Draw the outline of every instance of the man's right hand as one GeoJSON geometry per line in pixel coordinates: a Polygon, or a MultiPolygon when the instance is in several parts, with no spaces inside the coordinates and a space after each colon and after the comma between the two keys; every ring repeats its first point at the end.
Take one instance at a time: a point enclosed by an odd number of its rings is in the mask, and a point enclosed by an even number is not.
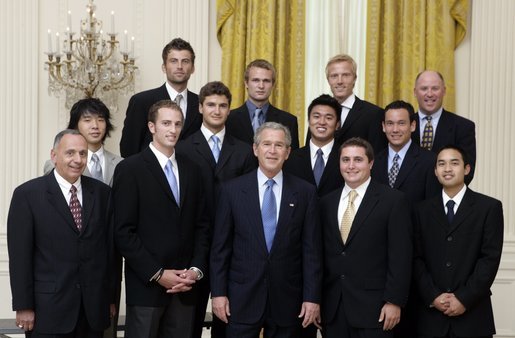
{"type": "Polygon", "coordinates": [[[212,309],[214,314],[221,320],[225,323],[228,323],[228,318],[231,314],[230,313],[229,301],[227,297],[223,296],[221,297],[213,297],[212,300],[212,309]]]}
{"type": "Polygon", "coordinates": [[[16,311],[16,325],[21,329],[25,331],[32,331],[34,326],[35,316],[35,314],[33,310],[29,309],[30,310],[20,310],[16,311]]]}

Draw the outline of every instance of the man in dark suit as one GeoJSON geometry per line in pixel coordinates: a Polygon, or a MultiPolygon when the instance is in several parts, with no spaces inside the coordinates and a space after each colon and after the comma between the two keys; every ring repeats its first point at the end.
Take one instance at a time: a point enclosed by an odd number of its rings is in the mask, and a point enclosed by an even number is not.
{"type": "Polygon", "coordinates": [[[267,122],[257,129],[253,149],[259,163],[258,169],[222,185],[216,218],[210,261],[212,302],[214,314],[228,324],[227,337],[234,338],[258,337],[262,327],[265,337],[298,337],[301,324],[305,327],[320,320],[319,313],[321,278],[321,241],[316,202],[316,192],[314,186],[294,176],[283,173],[281,169],[290,151],[291,136],[287,127],[274,122],[267,122]]]}
{"type": "Polygon", "coordinates": [[[244,76],[246,90],[247,88],[248,98],[244,104],[238,108],[232,110],[226,123],[227,133],[251,145],[253,144],[255,130],[265,122],[278,122],[289,128],[292,138],[291,148],[296,150],[299,146],[297,117],[287,112],[274,107],[269,101],[276,78],[276,71],[274,67],[269,61],[258,59],[249,63],[246,68],[244,76]]]}
{"type": "Polygon", "coordinates": [[[421,299],[418,305],[418,323],[419,337],[427,338],[431,337],[462,338],[468,337],[481,338],[492,337],[495,331],[490,288],[495,278],[501,258],[503,242],[503,214],[501,201],[472,191],[465,185],[465,177],[471,169],[467,159],[467,153],[462,149],[454,145],[442,147],[437,156],[435,173],[443,187],[442,194],[423,202],[416,208],[415,239],[415,256],[414,273],[421,299]]]}
{"type": "Polygon", "coordinates": [[[195,54],[191,45],[186,41],[180,38],[175,38],[164,47],[162,54],[163,63],[162,70],[166,75],[167,81],[160,87],[138,93],[132,96],[128,105],[120,142],[120,155],[125,158],[131,155],[138,153],[147,147],[152,140],[152,136],[147,127],[147,117],[149,109],[153,104],[161,100],[173,100],[180,106],[185,119],[179,139],[184,139],[198,130],[200,127],[202,120],[201,116],[198,111],[199,104],[197,95],[187,89],[188,81],[195,68],[194,69],[195,54]]]}
{"type": "MultiPolygon", "coordinates": [[[[177,144],[177,153],[185,156],[200,166],[207,198],[206,203],[212,229],[216,212],[216,201],[221,183],[229,179],[237,177],[249,172],[257,167],[257,163],[250,146],[226,133],[225,122],[228,116],[232,97],[229,89],[222,82],[217,81],[208,83],[202,87],[199,93],[200,110],[203,120],[201,128],[187,139],[177,144]]],[[[210,293],[209,280],[207,273],[199,284],[200,292],[196,315],[194,337],[201,338],[206,307],[210,293]]],[[[225,324],[215,316],[213,320],[213,326],[211,332],[211,337],[225,337],[225,324]]]]}
{"type": "MultiPolygon", "coordinates": [[[[379,152],[386,147],[387,142],[385,137],[381,130],[381,123],[383,116],[383,110],[379,107],[367,101],[362,100],[355,95],[353,91],[357,78],[357,65],[355,61],[351,56],[344,54],[340,54],[331,58],[328,62],[325,70],[328,83],[335,99],[340,103],[341,107],[340,129],[336,131],[335,138],[337,143],[341,144],[348,139],[354,137],[360,137],[370,142],[373,146],[375,153],[379,152]]],[[[309,139],[310,135],[309,132],[307,138],[309,139]]]]}
{"type": "Polygon", "coordinates": [[[427,70],[418,74],[415,83],[414,94],[418,101],[419,109],[415,119],[417,123],[415,132],[412,133],[412,138],[415,143],[419,144],[423,147],[436,153],[443,147],[450,144],[455,145],[465,150],[470,161],[471,170],[464,181],[468,184],[472,181],[475,169],[476,155],[476,149],[475,126],[474,122],[458,115],[445,110],[442,106],[446,90],[443,77],[439,72],[427,70]]]}
{"type": "Polygon", "coordinates": [[[375,158],[371,173],[372,178],[380,183],[388,185],[393,188],[404,192],[411,202],[418,202],[436,195],[441,191],[441,186],[436,178],[434,174],[434,166],[436,162],[436,155],[428,150],[420,148],[420,146],[411,140],[411,134],[415,131],[416,125],[413,105],[401,100],[393,102],[386,106],[384,115],[383,130],[388,140],[388,147],[379,153],[375,158]]]}
{"type": "Polygon", "coordinates": [[[338,102],[331,96],[323,94],[311,102],[308,108],[308,121],[311,138],[306,146],[292,151],[284,166],[284,171],[295,175],[317,186],[317,190],[318,196],[322,196],[344,185],[343,178],[339,171],[339,146],[334,139],[334,133],[339,127],[340,112],[341,108],[338,102]]]}
{"type": "Polygon", "coordinates": [[[351,138],[342,144],[340,155],[340,171],[345,180],[345,186],[323,197],[320,204],[324,247],[324,276],[322,306],[322,316],[324,337],[330,338],[379,337],[393,337],[393,329],[400,319],[401,309],[407,302],[412,260],[412,251],[410,210],[403,193],[370,180],[370,173],[374,156],[372,146],[366,141],[359,138],[351,138]]]}
{"type": "Polygon", "coordinates": [[[147,149],[122,161],[116,168],[113,189],[115,233],[115,241],[120,252],[125,259],[126,300],[127,304],[126,337],[168,337],[191,337],[192,333],[196,299],[196,288],[194,284],[203,277],[203,272],[207,270],[207,264],[209,249],[209,229],[204,204],[204,195],[198,166],[187,158],[175,153],[175,146],[184,120],[180,107],[169,99],[154,104],[149,111],[148,126],[154,138],[147,149]]]}
{"type": "Polygon", "coordinates": [[[7,221],[7,233],[11,287],[17,326],[26,331],[28,337],[100,337],[109,324],[109,304],[113,303],[110,270],[112,239],[110,225],[109,199],[110,187],[97,180],[81,175],[86,165],[88,149],[86,139],[76,130],[65,130],[56,135],[51,155],[56,169],[49,174],[24,183],[14,191],[7,221]]]}

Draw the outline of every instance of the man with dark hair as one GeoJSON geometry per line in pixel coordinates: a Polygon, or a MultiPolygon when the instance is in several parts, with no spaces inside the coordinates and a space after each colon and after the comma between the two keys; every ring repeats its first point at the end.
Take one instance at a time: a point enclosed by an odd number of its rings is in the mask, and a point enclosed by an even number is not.
{"type": "Polygon", "coordinates": [[[339,146],[335,141],[334,137],[335,131],[340,127],[340,112],[341,108],[337,100],[327,94],[323,94],[312,101],[308,108],[308,121],[311,138],[306,146],[293,151],[286,162],[284,168],[285,171],[295,175],[317,186],[318,196],[323,196],[332,191],[344,185],[343,178],[339,171],[339,146]]]}
{"type": "MultiPolygon", "coordinates": [[[[110,111],[102,101],[96,98],[88,98],[77,101],[70,110],[70,117],[67,129],[76,129],[84,136],[88,144],[88,154],[87,163],[83,175],[95,178],[107,184],[112,185],[112,181],[115,168],[122,158],[106,150],[103,145],[106,139],[114,128],[111,121],[110,111]]],[[[48,160],[44,166],[44,174],[50,173],[54,166],[52,161],[48,160]]]]}
{"type": "Polygon", "coordinates": [[[299,146],[297,117],[287,112],[274,107],[269,101],[276,79],[276,71],[273,65],[268,61],[261,59],[256,59],[248,64],[245,71],[244,78],[245,86],[249,97],[243,105],[231,111],[226,123],[226,127],[229,134],[252,146],[253,142],[253,136],[258,127],[265,122],[278,122],[289,128],[292,138],[291,148],[296,150],[299,146]]]}
{"type": "Polygon", "coordinates": [[[126,337],[146,337],[189,338],[192,334],[197,296],[196,281],[200,281],[207,270],[209,247],[209,227],[205,206],[205,196],[200,178],[201,174],[197,165],[184,156],[176,153],[175,148],[184,119],[180,106],[169,100],[161,100],[152,105],[148,113],[148,126],[153,138],[148,147],[141,152],[122,161],[115,170],[113,190],[115,241],[120,252],[125,259],[126,300],[127,306],[126,337]]]}
{"type": "Polygon", "coordinates": [[[417,305],[418,324],[418,336],[425,338],[436,337],[491,338],[495,331],[490,288],[494,281],[501,259],[504,232],[502,203],[498,200],[473,191],[466,186],[465,179],[471,168],[465,150],[451,144],[440,149],[434,171],[443,188],[440,195],[424,201],[416,208],[414,277],[421,299],[417,305]]]}
{"type": "Polygon", "coordinates": [[[198,130],[202,122],[202,118],[198,110],[199,103],[197,95],[187,89],[188,82],[191,75],[195,70],[194,64],[195,60],[195,54],[190,44],[186,41],[180,38],[175,38],[163,48],[162,57],[163,61],[162,70],[165,74],[167,79],[164,85],[157,88],[141,92],[132,96],[128,104],[125,121],[120,142],[120,153],[124,158],[137,153],[146,148],[153,139],[147,127],[147,117],[150,106],[160,100],[171,100],[177,103],[181,109],[184,117],[184,125],[178,139],[184,139],[198,130]]]}
{"type": "Polygon", "coordinates": [[[418,102],[419,108],[418,112],[415,116],[416,125],[416,129],[412,134],[412,138],[414,142],[421,145],[421,147],[437,153],[442,147],[450,144],[455,145],[465,150],[470,160],[471,169],[464,181],[468,184],[472,181],[475,169],[476,155],[476,149],[475,126],[474,122],[449,111],[443,110],[443,99],[446,93],[445,83],[442,75],[438,72],[429,70],[425,70],[418,74],[415,81],[414,94],[418,102]]]}
{"type": "MultiPolygon", "coordinates": [[[[202,178],[205,188],[207,209],[212,229],[216,213],[216,203],[221,183],[249,172],[257,167],[257,163],[250,146],[226,133],[225,123],[229,114],[231,99],[231,92],[221,81],[208,82],[199,92],[200,109],[203,119],[201,129],[177,145],[177,154],[183,154],[201,167],[202,178]]],[[[200,292],[196,316],[194,338],[200,338],[202,334],[203,323],[210,290],[209,283],[209,278],[204,278],[199,284],[200,292]]],[[[215,316],[213,320],[212,337],[225,337],[225,325],[215,316]]]]}
{"type": "Polygon", "coordinates": [[[345,186],[323,197],[320,202],[324,249],[324,276],[322,306],[323,331],[326,338],[383,337],[393,337],[393,329],[400,320],[401,309],[406,303],[408,296],[412,259],[411,223],[410,210],[403,193],[371,180],[370,173],[374,159],[374,151],[369,142],[360,138],[351,138],[343,143],[340,149],[340,171],[345,181],[345,186]]]}
{"type": "Polygon", "coordinates": [[[76,130],[67,129],[56,135],[51,155],[55,168],[51,173],[24,183],[14,191],[7,221],[7,240],[9,255],[9,270],[13,300],[13,308],[16,312],[16,324],[32,338],[49,337],[80,337],[101,338],[103,330],[109,326],[109,304],[114,303],[111,277],[112,245],[111,213],[109,206],[110,187],[96,180],[82,175],[87,160],[88,146],[85,138],[76,130]]]}

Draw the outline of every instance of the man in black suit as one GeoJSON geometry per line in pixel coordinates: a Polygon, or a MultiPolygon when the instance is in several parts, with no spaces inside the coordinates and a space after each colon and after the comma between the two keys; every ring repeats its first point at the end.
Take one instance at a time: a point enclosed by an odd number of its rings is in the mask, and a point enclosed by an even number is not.
{"type": "Polygon", "coordinates": [[[306,146],[292,151],[284,166],[284,171],[295,175],[317,186],[317,190],[318,196],[323,196],[332,191],[344,185],[343,178],[339,171],[339,146],[334,139],[334,133],[339,127],[340,112],[341,108],[337,100],[328,95],[323,94],[311,102],[308,108],[308,121],[311,138],[306,146]]]}
{"type": "Polygon", "coordinates": [[[113,303],[111,278],[112,244],[109,204],[110,187],[97,180],[81,175],[86,165],[88,147],[86,139],[76,130],[65,130],[56,135],[51,155],[55,169],[49,174],[24,183],[14,191],[7,221],[7,234],[11,287],[17,326],[26,331],[26,337],[83,337],[100,338],[109,324],[109,304],[113,303]]]}
{"type": "Polygon", "coordinates": [[[314,186],[294,176],[284,173],[281,169],[290,151],[291,136],[288,129],[279,123],[267,122],[257,129],[253,149],[259,163],[259,168],[222,185],[216,218],[210,261],[212,302],[214,314],[227,324],[227,337],[232,338],[258,337],[262,327],[265,337],[298,337],[301,324],[305,327],[320,320],[319,309],[321,288],[321,240],[316,203],[316,192],[314,186]]]}
{"type": "Polygon", "coordinates": [[[501,201],[472,191],[465,185],[465,177],[471,169],[467,159],[467,153],[461,148],[452,145],[443,147],[437,155],[435,173],[444,188],[440,195],[422,202],[416,209],[415,238],[415,256],[414,273],[421,300],[418,305],[418,323],[419,337],[427,338],[431,337],[460,338],[470,337],[481,338],[492,337],[495,331],[490,288],[495,278],[501,258],[503,242],[503,213],[501,201]]]}
{"type": "Polygon", "coordinates": [[[198,166],[187,158],[175,153],[175,146],[184,120],[180,107],[170,100],[162,100],[154,104],[149,111],[148,126],[154,139],[145,150],[122,161],[115,170],[113,189],[115,233],[115,239],[118,249],[125,259],[126,300],[127,304],[126,337],[168,337],[191,337],[192,333],[197,291],[194,283],[203,278],[203,272],[207,271],[207,264],[209,249],[209,226],[205,210],[204,195],[198,166]]]}
{"type": "MultiPolygon", "coordinates": [[[[367,101],[362,100],[355,95],[353,91],[357,78],[357,65],[355,61],[351,56],[344,54],[340,54],[331,58],[326,65],[326,77],[334,98],[340,103],[341,107],[340,129],[336,131],[335,138],[337,143],[341,144],[348,139],[354,137],[359,137],[368,141],[372,144],[375,154],[386,147],[387,142],[385,137],[381,130],[381,123],[383,116],[383,110],[379,107],[367,101]]],[[[307,138],[309,139],[310,135],[309,132],[307,138]]]]}
{"type": "MultiPolygon", "coordinates": [[[[199,92],[200,111],[204,119],[201,128],[187,139],[178,143],[177,148],[177,153],[188,157],[200,167],[207,198],[206,205],[212,229],[216,212],[216,201],[221,183],[229,179],[237,177],[249,172],[257,167],[257,163],[250,146],[226,133],[225,122],[229,114],[230,105],[232,96],[229,89],[220,81],[206,83],[199,92]]],[[[203,323],[210,290],[209,285],[209,279],[207,274],[199,284],[200,292],[196,315],[194,337],[200,338],[202,334],[203,323]]],[[[213,326],[211,332],[211,337],[225,337],[225,324],[215,316],[213,320],[213,326]]]]}
{"type": "Polygon", "coordinates": [[[367,141],[359,138],[351,138],[342,144],[340,154],[340,171],[345,180],[345,186],[321,198],[321,214],[324,248],[324,276],[322,306],[322,316],[324,337],[330,338],[379,337],[393,337],[393,329],[400,319],[401,309],[407,302],[412,260],[412,250],[410,209],[403,193],[370,180],[370,172],[374,158],[373,149],[367,141]]]}
{"type": "Polygon", "coordinates": [[[175,38],[164,47],[162,54],[163,63],[162,70],[166,75],[167,81],[160,87],[138,93],[132,96],[128,105],[120,142],[120,155],[125,158],[131,155],[138,153],[147,147],[152,140],[152,136],[147,127],[147,117],[150,107],[159,100],[173,100],[180,106],[184,117],[184,124],[179,139],[184,139],[198,130],[202,122],[202,118],[198,110],[198,96],[187,89],[188,81],[191,75],[194,71],[195,54],[191,45],[186,41],[180,38],[175,38]]]}
{"type": "Polygon", "coordinates": [[[226,123],[227,133],[251,145],[253,144],[255,130],[265,122],[278,122],[289,128],[292,138],[291,148],[296,150],[299,146],[297,117],[287,112],[274,107],[269,101],[276,78],[276,71],[274,67],[270,62],[260,59],[256,59],[247,65],[244,76],[245,84],[248,94],[248,98],[244,104],[238,108],[232,110],[226,123]]]}
{"type": "Polygon", "coordinates": [[[407,102],[398,100],[393,102],[386,106],[384,115],[383,130],[388,140],[388,147],[376,155],[373,167],[371,173],[372,178],[380,183],[388,185],[393,188],[404,192],[411,202],[418,202],[436,195],[441,191],[441,186],[436,178],[434,174],[434,166],[436,162],[436,155],[428,150],[420,148],[420,146],[411,140],[411,134],[415,131],[416,125],[414,109],[412,105],[407,102]]]}
{"type": "Polygon", "coordinates": [[[435,71],[425,70],[417,75],[415,83],[414,94],[418,102],[419,110],[415,119],[417,123],[415,132],[412,133],[412,138],[415,143],[419,144],[423,147],[436,153],[443,147],[450,144],[455,145],[465,150],[470,161],[471,170],[464,181],[468,184],[472,181],[475,169],[476,155],[476,149],[475,126],[474,122],[458,115],[445,110],[442,106],[446,90],[443,77],[440,73],[435,71]]]}

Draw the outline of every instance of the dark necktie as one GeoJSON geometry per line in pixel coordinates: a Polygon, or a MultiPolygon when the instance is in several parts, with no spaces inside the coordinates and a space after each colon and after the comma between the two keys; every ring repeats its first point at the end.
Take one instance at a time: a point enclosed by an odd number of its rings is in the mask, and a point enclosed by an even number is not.
{"type": "Polygon", "coordinates": [[[447,217],[449,224],[451,224],[453,220],[455,214],[454,211],[454,207],[455,203],[453,200],[449,200],[446,204],[447,208],[447,217]]]}
{"type": "Polygon", "coordinates": [[[388,177],[389,185],[392,189],[393,188],[398,174],[400,169],[398,160],[399,160],[400,156],[396,153],[393,159],[393,163],[391,168],[388,174],[388,177]]]}
{"type": "Polygon", "coordinates": [[[319,148],[316,153],[317,157],[314,165],[313,172],[315,180],[317,186],[319,186],[320,180],[322,176],[324,169],[325,165],[323,157],[323,151],[319,148]]]}
{"type": "Polygon", "coordinates": [[[431,122],[432,118],[432,116],[428,116],[424,118],[427,120],[427,121],[425,125],[422,138],[421,147],[427,149],[427,150],[431,150],[433,142],[433,127],[431,122]]]}
{"type": "Polygon", "coordinates": [[[265,237],[268,253],[271,250],[276,230],[277,208],[275,195],[273,191],[273,186],[275,182],[272,178],[266,181],[267,186],[263,198],[262,206],[261,211],[262,215],[262,219],[265,237]]]}
{"type": "Polygon", "coordinates": [[[82,227],[82,208],[77,196],[77,189],[73,184],[70,189],[71,196],[69,204],[69,207],[73,217],[76,226],[79,231],[81,231],[82,227]]]}

